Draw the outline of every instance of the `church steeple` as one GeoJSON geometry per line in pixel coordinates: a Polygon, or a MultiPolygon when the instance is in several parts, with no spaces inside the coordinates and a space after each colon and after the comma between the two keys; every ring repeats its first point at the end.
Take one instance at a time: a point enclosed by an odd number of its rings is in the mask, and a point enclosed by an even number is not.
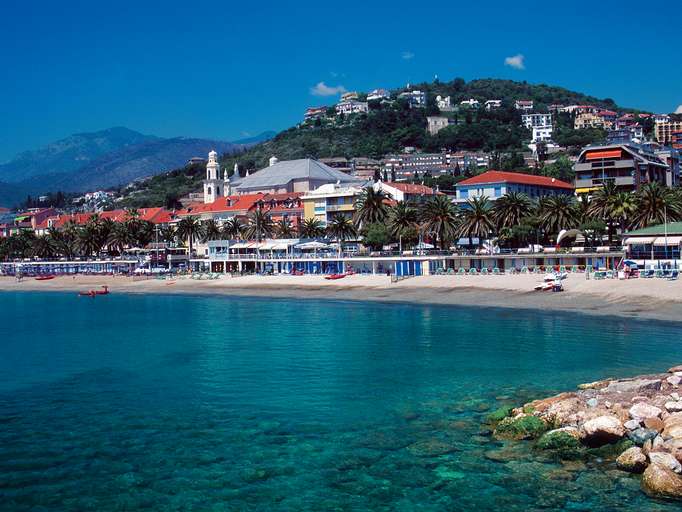
{"type": "Polygon", "coordinates": [[[216,151],[213,150],[209,152],[208,161],[206,168],[206,178],[204,181],[204,203],[213,203],[217,198],[221,196],[221,190],[222,182],[219,177],[219,170],[218,155],[216,151]]]}

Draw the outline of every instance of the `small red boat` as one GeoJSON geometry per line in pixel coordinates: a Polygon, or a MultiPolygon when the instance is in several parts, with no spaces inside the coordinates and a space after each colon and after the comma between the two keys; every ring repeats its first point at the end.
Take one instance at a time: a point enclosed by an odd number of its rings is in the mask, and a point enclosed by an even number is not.
{"type": "Polygon", "coordinates": [[[327,276],[324,278],[327,280],[335,280],[340,279],[346,277],[346,274],[331,274],[327,276]]]}
{"type": "Polygon", "coordinates": [[[43,281],[50,280],[54,279],[56,276],[52,275],[47,275],[43,276],[39,276],[35,277],[35,280],[39,281],[43,281]]]}
{"type": "Polygon", "coordinates": [[[105,285],[101,287],[104,289],[102,290],[92,290],[79,292],[78,296],[85,296],[94,297],[98,295],[106,295],[110,293],[107,286],[105,285]]]}

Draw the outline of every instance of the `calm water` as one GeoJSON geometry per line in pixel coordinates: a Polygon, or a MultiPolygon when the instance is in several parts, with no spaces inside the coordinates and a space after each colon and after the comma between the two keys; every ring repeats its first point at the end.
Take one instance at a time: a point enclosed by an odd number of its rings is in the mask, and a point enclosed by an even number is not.
{"type": "Polygon", "coordinates": [[[586,464],[545,460],[523,443],[504,444],[478,435],[486,409],[574,387],[578,382],[661,370],[682,361],[679,326],[567,315],[475,309],[307,301],[115,295],[88,300],[71,294],[0,294],[0,509],[4,511],[119,510],[247,511],[352,510],[440,511],[453,510],[679,510],[675,505],[650,501],[640,493],[638,479],[614,470],[611,464],[594,460],[586,464]]]}

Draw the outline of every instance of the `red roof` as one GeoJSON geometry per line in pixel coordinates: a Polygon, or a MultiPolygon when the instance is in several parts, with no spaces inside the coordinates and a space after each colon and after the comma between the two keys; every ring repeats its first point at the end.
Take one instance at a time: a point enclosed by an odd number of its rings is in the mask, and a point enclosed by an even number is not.
{"type": "Polygon", "coordinates": [[[410,194],[414,194],[435,195],[434,189],[420,184],[401,183],[395,182],[386,182],[385,184],[398,190],[404,193],[410,194]]]}
{"type": "Polygon", "coordinates": [[[265,196],[261,193],[256,194],[234,195],[225,197],[221,197],[212,203],[193,203],[186,208],[177,212],[178,216],[200,215],[206,213],[210,213],[236,211],[247,211],[254,207],[256,202],[265,196]]]}
{"type": "MultiPolygon", "coordinates": [[[[117,222],[124,222],[130,218],[128,210],[120,209],[96,213],[92,212],[69,214],[63,214],[49,217],[45,219],[37,225],[37,229],[47,229],[50,224],[55,228],[60,228],[70,221],[78,225],[86,224],[94,215],[98,215],[100,219],[108,219],[117,222]]],[[[143,208],[137,210],[140,220],[147,221],[156,224],[161,224],[171,222],[174,213],[163,208],[157,207],[155,208],[143,208]]]]}
{"type": "Polygon", "coordinates": [[[532,175],[520,173],[491,170],[483,173],[479,175],[459,182],[456,186],[465,185],[490,184],[499,183],[510,183],[526,185],[532,185],[550,188],[557,188],[569,190],[574,190],[573,185],[556,179],[543,176],[532,175]]]}

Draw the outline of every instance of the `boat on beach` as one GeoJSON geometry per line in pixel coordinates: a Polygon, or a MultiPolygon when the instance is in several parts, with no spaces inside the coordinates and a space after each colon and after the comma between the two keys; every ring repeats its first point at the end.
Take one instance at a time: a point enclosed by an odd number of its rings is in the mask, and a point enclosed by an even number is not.
{"type": "Polygon", "coordinates": [[[51,280],[55,278],[57,276],[51,275],[47,275],[43,276],[39,276],[35,277],[35,280],[38,281],[42,281],[51,280]]]}

